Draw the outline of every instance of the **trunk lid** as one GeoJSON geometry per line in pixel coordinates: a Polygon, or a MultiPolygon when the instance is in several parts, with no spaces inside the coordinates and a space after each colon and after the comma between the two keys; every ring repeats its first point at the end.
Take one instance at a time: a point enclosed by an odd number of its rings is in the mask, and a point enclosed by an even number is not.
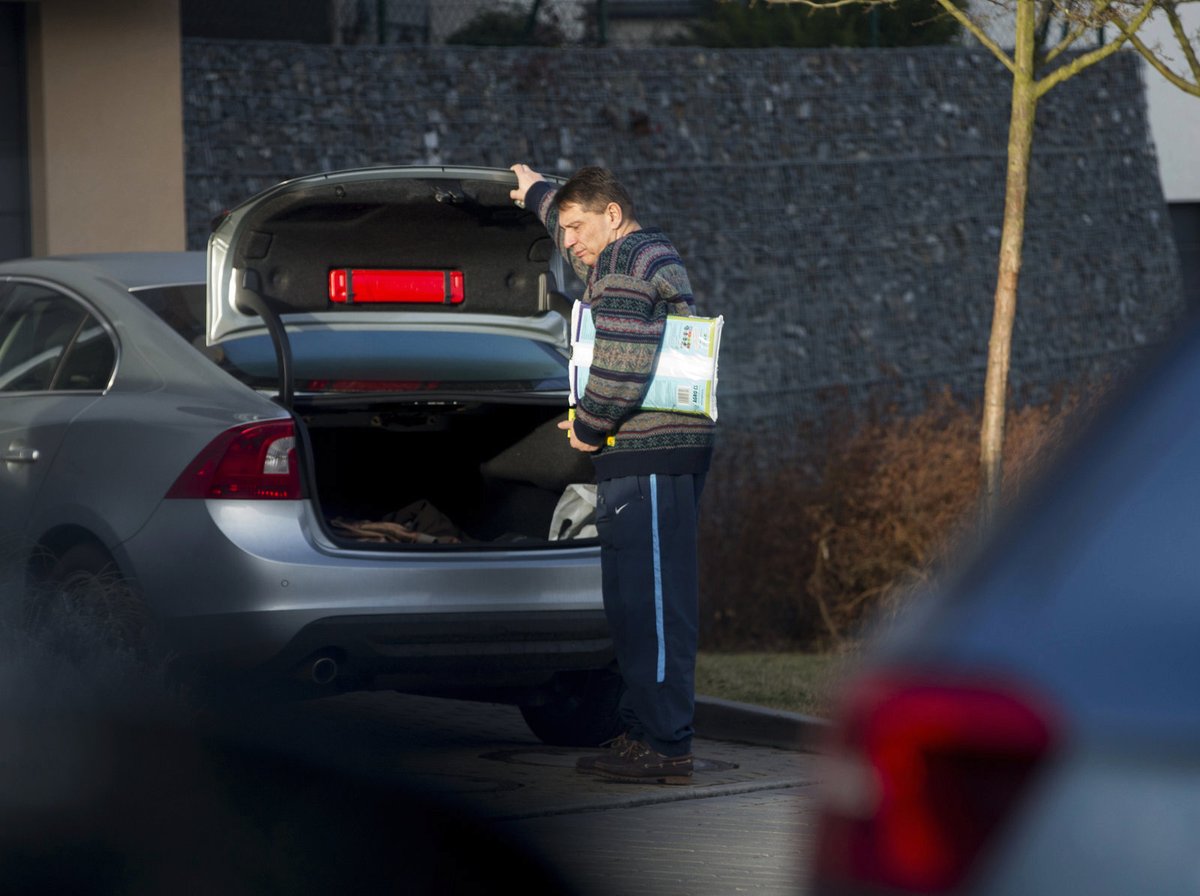
{"type": "Polygon", "coordinates": [[[215,225],[208,247],[207,343],[212,346],[236,336],[266,332],[273,316],[285,331],[337,329],[459,329],[522,336],[567,350],[567,331],[563,312],[571,302],[562,292],[573,276],[534,213],[516,207],[508,197],[516,178],[506,169],[433,167],[356,169],[304,177],[278,184],[232,210],[215,225]]]}

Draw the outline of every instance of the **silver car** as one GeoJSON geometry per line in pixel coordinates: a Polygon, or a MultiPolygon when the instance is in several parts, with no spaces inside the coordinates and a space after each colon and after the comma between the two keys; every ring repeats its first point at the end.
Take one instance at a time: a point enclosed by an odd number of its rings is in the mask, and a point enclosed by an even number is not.
{"type": "Polygon", "coordinates": [[[813,892],[825,894],[932,893],[1107,896],[1193,894],[1200,890],[1200,647],[1200,320],[1180,328],[1180,339],[1081,437],[1012,520],[998,530],[976,560],[919,603],[876,644],[839,704],[813,862],[813,892]]]}
{"type": "Polygon", "coordinates": [[[595,538],[559,538],[582,527],[554,516],[563,494],[591,479],[590,463],[556,430],[567,401],[566,296],[573,276],[535,216],[511,203],[512,173],[494,169],[388,168],[333,173],[285,181],[216,221],[207,253],[119,255],[7,262],[0,266],[0,525],[34,582],[116,570],[152,612],[181,664],[203,671],[302,682],[314,693],[386,688],[520,703],[535,733],[551,743],[591,744],[615,733],[618,688],[600,594],[599,548],[595,538]]]}

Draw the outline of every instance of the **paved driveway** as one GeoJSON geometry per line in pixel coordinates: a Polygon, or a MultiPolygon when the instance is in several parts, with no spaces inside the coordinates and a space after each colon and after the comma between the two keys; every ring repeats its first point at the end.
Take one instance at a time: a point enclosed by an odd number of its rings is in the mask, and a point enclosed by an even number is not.
{"type": "MultiPolygon", "coordinates": [[[[470,894],[506,890],[498,881],[522,880],[522,892],[606,896],[799,892],[798,863],[808,844],[815,758],[810,752],[697,737],[695,784],[682,787],[628,784],[577,774],[575,760],[590,751],[542,746],[513,707],[371,692],[265,707],[222,717],[198,729],[189,713],[146,692],[138,671],[110,661],[103,650],[68,664],[27,638],[8,631],[0,616],[0,705],[6,720],[0,731],[0,888],[102,894],[142,892],[307,893],[390,891],[388,884],[402,879],[406,892],[470,894]]],[[[700,733],[795,745],[771,718],[708,713],[697,720],[700,733]]]]}
{"type": "Polygon", "coordinates": [[[279,706],[241,722],[241,734],[320,765],[329,764],[441,797],[487,823],[490,829],[523,840],[569,878],[582,894],[668,894],[799,893],[799,863],[810,835],[808,810],[812,799],[815,757],[810,753],[698,737],[695,743],[697,766],[694,785],[683,787],[627,784],[576,773],[575,759],[591,751],[543,746],[528,732],[517,710],[512,707],[378,693],[279,706]]]}

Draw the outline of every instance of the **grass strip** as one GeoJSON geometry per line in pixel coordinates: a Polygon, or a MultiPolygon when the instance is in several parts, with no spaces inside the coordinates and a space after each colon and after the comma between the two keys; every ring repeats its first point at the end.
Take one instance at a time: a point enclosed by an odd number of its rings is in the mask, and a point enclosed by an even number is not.
{"type": "Polygon", "coordinates": [[[703,651],[698,655],[696,673],[696,692],[708,696],[818,716],[827,715],[830,700],[843,672],[848,668],[851,658],[841,654],[826,653],[778,652],[763,653],[703,651]]]}

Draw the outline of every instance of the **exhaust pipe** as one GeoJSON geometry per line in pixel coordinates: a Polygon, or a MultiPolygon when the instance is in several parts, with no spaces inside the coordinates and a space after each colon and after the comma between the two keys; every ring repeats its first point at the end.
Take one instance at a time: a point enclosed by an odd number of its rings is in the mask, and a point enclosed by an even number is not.
{"type": "Polygon", "coordinates": [[[312,682],[318,685],[328,685],[336,679],[339,669],[338,661],[329,656],[322,656],[315,659],[310,666],[309,673],[312,682]]]}

